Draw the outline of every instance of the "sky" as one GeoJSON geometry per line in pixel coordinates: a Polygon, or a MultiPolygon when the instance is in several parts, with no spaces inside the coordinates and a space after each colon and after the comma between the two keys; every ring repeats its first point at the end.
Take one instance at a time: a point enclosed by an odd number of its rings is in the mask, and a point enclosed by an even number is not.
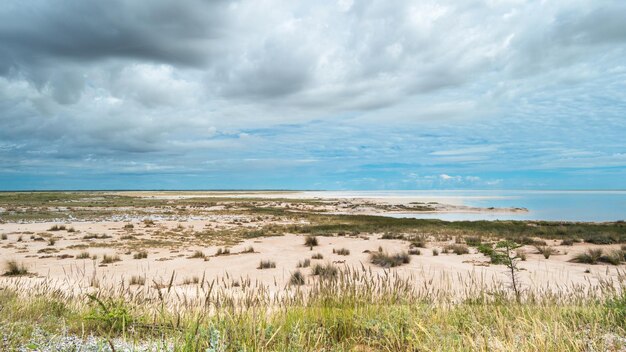
{"type": "Polygon", "coordinates": [[[626,189],[626,1],[586,0],[338,1],[74,0],[3,0],[0,4],[0,190],[127,189],[327,189],[331,190],[440,189],[626,189]]]}

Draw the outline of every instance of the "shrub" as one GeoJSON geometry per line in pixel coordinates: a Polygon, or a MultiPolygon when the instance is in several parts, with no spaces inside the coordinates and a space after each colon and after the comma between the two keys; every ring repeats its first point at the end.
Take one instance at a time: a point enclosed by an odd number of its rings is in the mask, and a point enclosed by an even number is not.
{"type": "Polygon", "coordinates": [[[51,237],[48,241],[48,246],[54,246],[56,242],[56,239],[52,238],[51,237]]]}
{"type": "Polygon", "coordinates": [[[303,274],[298,270],[297,270],[291,274],[290,281],[290,285],[298,286],[306,284],[305,283],[305,278],[303,274]]]}
{"type": "Polygon", "coordinates": [[[341,255],[345,256],[350,255],[350,251],[348,249],[344,248],[339,248],[341,249],[333,249],[333,253],[338,254],[336,255],[341,255]]]}
{"type": "Polygon", "coordinates": [[[404,252],[393,254],[389,254],[381,252],[375,252],[370,255],[370,262],[375,265],[387,268],[392,267],[400,266],[400,265],[409,263],[411,259],[408,253],[404,252]]]}
{"type": "Polygon", "coordinates": [[[304,245],[309,247],[318,246],[318,242],[317,237],[309,235],[305,237],[305,241],[304,245]]]}
{"type": "Polygon", "coordinates": [[[297,267],[298,268],[302,268],[309,267],[311,262],[308,258],[302,261],[298,262],[297,267]]]}
{"type": "Polygon", "coordinates": [[[599,261],[603,254],[603,250],[601,249],[588,249],[586,252],[578,254],[571,260],[572,262],[581,263],[591,264],[595,264],[599,261]]]}
{"type": "Polygon", "coordinates": [[[89,259],[91,257],[90,253],[86,252],[82,252],[75,257],[78,259],[89,259]]]}
{"type": "Polygon", "coordinates": [[[561,245],[564,246],[573,246],[573,245],[575,241],[572,239],[565,239],[561,241],[561,245]]]}
{"type": "Polygon", "coordinates": [[[323,265],[321,264],[317,264],[312,267],[312,275],[317,276],[318,276],[322,279],[331,279],[337,277],[338,273],[338,268],[332,264],[331,263],[327,263],[323,265]]]}
{"type": "Polygon", "coordinates": [[[516,257],[520,259],[522,261],[526,261],[527,259],[527,254],[525,250],[521,249],[518,249],[514,252],[516,253],[516,257]]]}
{"type": "Polygon", "coordinates": [[[591,235],[587,236],[584,238],[585,242],[593,244],[603,245],[612,244],[617,242],[614,238],[608,235],[591,235]]]}
{"type": "Polygon", "coordinates": [[[410,250],[409,248],[408,254],[411,255],[420,255],[421,253],[419,249],[415,248],[411,248],[410,250]]]}
{"type": "Polygon", "coordinates": [[[206,257],[204,253],[202,251],[198,250],[197,250],[188,258],[200,258],[204,259],[206,257]]]}
{"type": "Polygon", "coordinates": [[[323,259],[323,255],[321,253],[317,253],[311,256],[313,257],[310,258],[315,259],[323,259]]]}
{"type": "Polygon", "coordinates": [[[146,277],[133,275],[130,280],[129,284],[132,285],[144,285],[146,280],[145,278],[146,277]]]}
{"type": "Polygon", "coordinates": [[[600,258],[600,261],[613,265],[619,265],[624,259],[624,254],[622,251],[618,250],[613,250],[600,258]]]}
{"type": "Polygon", "coordinates": [[[4,274],[2,275],[7,276],[17,276],[28,275],[29,273],[27,269],[24,264],[20,264],[16,262],[18,261],[12,260],[10,260],[6,262],[5,266],[6,270],[4,274]]]}
{"type": "Polygon", "coordinates": [[[66,230],[66,229],[65,225],[54,225],[47,230],[49,231],[57,231],[66,230]]]}
{"type": "Polygon", "coordinates": [[[17,240],[17,242],[22,242],[23,241],[23,237],[24,236],[20,235],[17,240]]]}
{"type": "Polygon", "coordinates": [[[148,256],[148,252],[146,251],[140,251],[136,253],[133,256],[134,259],[146,259],[148,256]]]}
{"type": "Polygon", "coordinates": [[[425,236],[417,236],[416,237],[412,239],[410,245],[411,247],[426,248],[427,242],[428,242],[425,236]]]}
{"type": "Polygon", "coordinates": [[[476,247],[482,244],[482,239],[479,237],[466,237],[465,239],[465,243],[469,246],[476,247]]]}
{"type": "Polygon", "coordinates": [[[218,256],[225,255],[229,255],[230,253],[230,249],[225,247],[223,248],[218,248],[218,249],[215,255],[218,256]]]}
{"type": "Polygon", "coordinates": [[[67,227],[67,232],[72,233],[76,232],[76,230],[72,227],[68,228],[67,227]]]}
{"type": "Polygon", "coordinates": [[[8,238],[8,236],[7,235],[3,233],[0,238],[3,240],[7,240],[8,238]]]}
{"type": "Polygon", "coordinates": [[[439,250],[437,248],[433,248],[432,251],[432,255],[434,256],[438,256],[439,254],[439,250]]]}
{"type": "Polygon", "coordinates": [[[245,248],[241,253],[254,253],[254,248],[251,246],[249,246],[245,248]]]}
{"type": "Polygon", "coordinates": [[[129,224],[125,224],[123,228],[126,229],[133,229],[134,227],[134,225],[130,223],[129,224]]]}
{"type": "Polygon", "coordinates": [[[262,269],[275,268],[276,266],[275,262],[268,260],[261,260],[257,269],[262,269]]]}
{"type": "Polygon", "coordinates": [[[452,252],[458,255],[469,254],[469,250],[467,246],[463,244],[450,244],[445,247],[446,252],[452,252]]]}
{"type": "Polygon", "coordinates": [[[545,259],[549,259],[549,257],[553,254],[557,253],[557,252],[553,247],[549,246],[535,246],[535,247],[539,253],[543,255],[545,259]]]}
{"type": "Polygon", "coordinates": [[[183,285],[196,284],[198,284],[200,280],[199,279],[197,276],[194,276],[190,278],[185,278],[183,281],[183,285]]]}
{"type": "Polygon", "coordinates": [[[121,261],[121,258],[117,255],[108,255],[104,254],[102,259],[101,264],[108,264],[116,262],[121,261]]]}

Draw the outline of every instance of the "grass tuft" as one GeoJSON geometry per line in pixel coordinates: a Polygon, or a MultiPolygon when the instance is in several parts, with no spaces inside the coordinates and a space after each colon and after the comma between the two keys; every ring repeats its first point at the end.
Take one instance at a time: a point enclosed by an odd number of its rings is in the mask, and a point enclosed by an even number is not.
{"type": "Polygon", "coordinates": [[[396,267],[401,265],[410,263],[411,258],[408,253],[404,252],[392,254],[381,252],[374,252],[370,254],[370,262],[375,265],[387,268],[392,267],[396,267]]]}

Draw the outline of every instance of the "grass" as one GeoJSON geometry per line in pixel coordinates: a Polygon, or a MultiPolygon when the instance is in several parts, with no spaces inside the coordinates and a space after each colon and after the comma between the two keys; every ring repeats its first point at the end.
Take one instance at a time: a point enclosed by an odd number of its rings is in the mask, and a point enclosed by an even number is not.
{"type": "Polygon", "coordinates": [[[339,255],[345,256],[350,255],[350,250],[345,248],[341,248],[337,249],[333,249],[333,253],[339,255]]]}
{"type": "Polygon", "coordinates": [[[311,259],[319,260],[323,259],[323,255],[321,253],[317,253],[312,255],[311,259]]]}
{"type": "MultiPolygon", "coordinates": [[[[127,286],[100,287],[94,295],[59,294],[51,287],[39,286],[27,289],[19,286],[0,291],[0,320],[4,338],[0,346],[4,350],[54,350],[73,339],[88,336],[102,347],[88,350],[111,350],[109,343],[117,350],[142,350],[146,344],[153,344],[149,350],[160,350],[169,345],[175,351],[257,351],[513,351],[618,351],[623,349],[626,335],[626,295],[623,290],[600,284],[588,292],[573,291],[557,295],[539,291],[527,291],[519,302],[509,292],[487,286],[471,292],[463,299],[451,301],[439,292],[418,289],[423,285],[417,280],[401,279],[393,275],[375,275],[365,270],[339,270],[329,264],[318,269],[317,276],[327,272],[331,280],[313,279],[305,291],[298,288],[306,282],[304,273],[297,271],[290,275],[288,287],[276,293],[263,286],[242,295],[240,290],[230,294],[224,287],[231,285],[229,280],[221,286],[200,281],[195,289],[204,293],[197,300],[173,289],[171,284],[159,289],[145,285],[146,279],[142,277],[130,278],[130,285],[145,286],[132,290],[127,286]]],[[[86,350],[70,345],[67,350],[86,350]]],[[[192,284],[198,277],[183,280],[192,284]]],[[[233,287],[246,286],[243,281],[233,287]]]]}
{"type": "Polygon", "coordinates": [[[90,259],[91,257],[90,253],[85,251],[86,252],[82,252],[80,253],[75,257],[78,259],[90,259]]]}
{"type": "Polygon", "coordinates": [[[223,248],[218,248],[217,252],[216,252],[215,256],[230,255],[230,249],[225,247],[223,248]]]}
{"type": "Polygon", "coordinates": [[[10,260],[5,263],[5,271],[3,275],[4,276],[21,276],[28,275],[30,274],[28,270],[25,265],[18,262],[14,260],[10,260]]]}
{"type": "Polygon", "coordinates": [[[101,262],[101,264],[109,264],[121,261],[121,257],[120,259],[119,255],[108,255],[104,254],[102,259],[101,262]]]}
{"type": "Polygon", "coordinates": [[[545,259],[549,259],[552,254],[555,254],[559,252],[554,248],[550,246],[535,246],[535,250],[536,249],[538,253],[543,255],[545,259]]]}
{"type": "Polygon", "coordinates": [[[289,282],[291,286],[297,286],[304,285],[306,281],[305,277],[302,273],[301,271],[297,270],[291,274],[289,282]]]}
{"type": "Polygon", "coordinates": [[[64,225],[53,225],[47,230],[50,231],[59,231],[66,230],[66,226],[64,225]]]}
{"type": "Polygon", "coordinates": [[[439,254],[439,250],[437,248],[433,248],[432,251],[432,255],[434,256],[438,256],[439,254]]]}
{"type": "Polygon", "coordinates": [[[253,247],[251,246],[247,246],[249,247],[244,248],[241,253],[253,253],[255,252],[253,247]]]}
{"type": "Polygon", "coordinates": [[[133,275],[130,280],[129,283],[131,285],[138,285],[142,286],[145,285],[146,279],[144,276],[133,275]]]}
{"type": "Polygon", "coordinates": [[[337,267],[330,263],[325,263],[327,264],[315,264],[312,268],[311,272],[313,276],[318,276],[323,279],[333,279],[337,277],[338,276],[339,270],[337,267]]]}
{"type": "Polygon", "coordinates": [[[311,262],[311,260],[307,258],[302,261],[300,261],[298,262],[296,267],[299,268],[305,268],[310,266],[311,262]]]}
{"type": "Polygon", "coordinates": [[[188,258],[195,259],[199,258],[202,259],[206,259],[206,256],[202,251],[198,250],[197,250],[193,252],[193,254],[188,258]]]}
{"type": "Polygon", "coordinates": [[[146,251],[139,251],[133,255],[133,259],[146,259],[148,256],[148,252],[146,251]]]}
{"type": "Polygon", "coordinates": [[[408,254],[411,255],[421,255],[421,251],[419,249],[415,248],[411,248],[410,250],[409,248],[408,254]]]}
{"type": "Polygon", "coordinates": [[[268,260],[261,260],[257,268],[258,269],[269,269],[274,268],[276,267],[276,263],[274,261],[268,260]]]}
{"type": "Polygon", "coordinates": [[[308,247],[311,247],[318,246],[318,241],[317,237],[313,236],[306,236],[305,239],[304,245],[308,247]]]}
{"type": "Polygon", "coordinates": [[[607,252],[600,248],[590,249],[582,253],[577,254],[572,258],[571,262],[590,264],[607,263],[613,265],[618,265],[625,261],[626,261],[626,253],[622,250],[615,250],[607,252]]]}
{"type": "Polygon", "coordinates": [[[56,242],[56,239],[52,238],[51,237],[48,241],[48,246],[54,246],[56,242]]]}
{"type": "Polygon", "coordinates": [[[449,244],[444,247],[444,252],[446,253],[451,252],[455,254],[460,255],[469,254],[469,249],[467,245],[461,244],[449,244]]]}
{"type": "Polygon", "coordinates": [[[4,234],[0,235],[0,239],[3,240],[7,240],[8,238],[7,234],[2,233],[4,234]]]}
{"type": "Polygon", "coordinates": [[[390,254],[383,252],[374,252],[370,254],[370,262],[375,265],[386,268],[395,267],[405,264],[409,264],[411,259],[408,253],[404,252],[392,254],[390,254]]]}

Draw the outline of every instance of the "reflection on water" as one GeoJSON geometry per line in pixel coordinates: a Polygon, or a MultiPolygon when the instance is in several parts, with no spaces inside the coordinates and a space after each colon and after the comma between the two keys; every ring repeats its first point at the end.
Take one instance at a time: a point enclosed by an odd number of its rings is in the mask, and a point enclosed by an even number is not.
{"type": "Polygon", "coordinates": [[[498,191],[388,191],[342,192],[346,196],[369,198],[406,198],[439,201],[443,203],[449,202],[454,203],[458,202],[469,206],[484,207],[523,207],[528,209],[529,213],[456,213],[422,214],[395,214],[391,216],[398,217],[433,218],[452,221],[459,220],[532,220],[575,221],[609,221],[626,220],[626,191],[511,191],[502,190],[498,191]]]}

